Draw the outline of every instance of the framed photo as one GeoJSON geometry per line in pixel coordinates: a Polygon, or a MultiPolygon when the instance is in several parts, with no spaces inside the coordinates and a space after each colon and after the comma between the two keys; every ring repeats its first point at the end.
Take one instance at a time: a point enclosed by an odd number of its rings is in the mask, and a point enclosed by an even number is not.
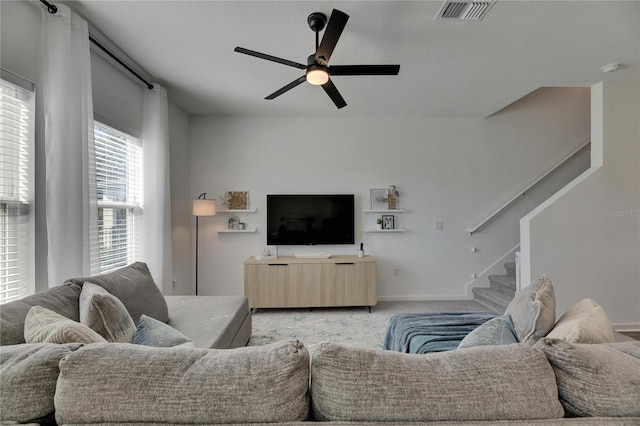
{"type": "Polygon", "coordinates": [[[225,194],[225,198],[227,209],[232,210],[247,210],[249,207],[249,195],[248,191],[227,191],[225,194]]]}
{"type": "Polygon", "coordinates": [[[371,210],[387,210],[387,188],[381,189],[370,189],[371,210]]]}
{"type": "Polygon", "coordinates": [[[388,230],[395,229],[395,219],[393,215],[382,215],[383,229],[388,230]]]}

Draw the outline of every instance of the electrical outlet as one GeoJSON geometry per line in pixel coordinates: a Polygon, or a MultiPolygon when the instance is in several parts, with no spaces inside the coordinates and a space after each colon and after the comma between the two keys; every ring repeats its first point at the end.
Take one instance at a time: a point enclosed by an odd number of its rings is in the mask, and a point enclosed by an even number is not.
{"type": "Polygon", "coordinates": [[[393,271],[393,276],[395,277],[399,277],[399,268],[394,268],[393,271]]]}
{"type": "Polygon", "coordinates": [[[172,287],[175,287],[177,285],[178,281],[177,279],[173,279],[172,282],[172,287]]]}
{"type": "Polygon", "coordinates": [[[443,222],[444,221],[435,221],[434,224],[434,230],[442,230],[444,229],[443,222]]]}

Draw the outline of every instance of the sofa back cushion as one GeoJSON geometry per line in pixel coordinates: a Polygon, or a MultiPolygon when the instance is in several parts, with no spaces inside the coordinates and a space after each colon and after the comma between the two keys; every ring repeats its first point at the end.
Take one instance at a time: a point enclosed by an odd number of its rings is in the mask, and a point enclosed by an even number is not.
{"type": "Polygon", "coordinates": [[[193,424],[214,423],[258,423],[287,422],[305,420],[308,416],[309,354],[300,342],[288,341],[264,346],[222,350],[180,347],[160,348],[117,343],[88,345],[68,356],[60,362],[60,375],[55,397],[56,419],[58,424],[85,423],[189,423],[193,424]]]}
{"type": "Polygon", "coordinates": [[[119,299],[127,309],[136,325],[142,313],[164,322],[168,321],[168,311],[165,299],[154,281],[146,264],[142,262],[136,262],[109,273],[92,277],[71,279],[67,281],[82,287],[86,281],[98,285],[119,299]]]}
{"type": "Polygon", "coordinates": [[[80,346],[79,344],[61,345],[48,343],[36,344],[0,345],[0,369],[1,373],[0,388],[0,414],[3,422],[38,423],[54,411],[54,395],[59,371],[58,364],[63,357],[80,346]]]}
{"type": "Polygon", "coordinates": [[[534,346],[543,351],[551,364],[556,375],[560,401],[569,416],[616,417],[640,417],[640,341],[608,344],[574,344],[558,339],[544,338],[534,346]]]}
{"type": "Polygon", "coordinates": [[[81,287],[72,283],[68,283],[63,285],[52,288],[43,292],[34,294],[12,302],[3,305],[0,309],[0,345],[12,345],[25,343],[24,334],[24,323],[28,312],[34,306],[41,306],[75,321],[79,321],[79,296],[81,291],[81,287]]]}
{"type": "Polygon", "coordinates": [[[405,422],[421,422],[445,420],[456,421],[471,421],[524,420],[563,417],[564,412],[559,402],[553,370],[542,353],[526,345],[487,346],[423,355],[406,354],[386,351],[352,348],[324,342],[312,356],[311,376],[312,406],[316,419],[326,421],[405,422]]]}

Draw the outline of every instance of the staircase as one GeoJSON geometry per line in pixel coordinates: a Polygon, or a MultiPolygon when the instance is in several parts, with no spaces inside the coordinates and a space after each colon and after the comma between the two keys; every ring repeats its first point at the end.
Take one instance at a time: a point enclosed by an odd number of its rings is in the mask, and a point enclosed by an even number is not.
{"type": "Polygon", "coordinates": [[[514,297],[516,289],[516,267],[515,262],[508,262],[504,264],[506,271],[506,275],[491,275],[488,277],[490,284],[489,288],[481,287],[473,288],[473,300],[487,307],[493,311],[500,314],[504,313],[507,306],[514,297]]]}

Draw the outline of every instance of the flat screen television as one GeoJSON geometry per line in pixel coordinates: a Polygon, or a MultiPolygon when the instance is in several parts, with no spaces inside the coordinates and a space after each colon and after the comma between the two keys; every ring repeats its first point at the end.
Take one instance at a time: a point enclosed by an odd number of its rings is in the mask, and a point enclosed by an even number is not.
{"type": "Polygon", "coordinates": [[[318,195],[267,195],[267,245],[313,245],[354,244],[354,194],[320,194],[318,195]]]}

